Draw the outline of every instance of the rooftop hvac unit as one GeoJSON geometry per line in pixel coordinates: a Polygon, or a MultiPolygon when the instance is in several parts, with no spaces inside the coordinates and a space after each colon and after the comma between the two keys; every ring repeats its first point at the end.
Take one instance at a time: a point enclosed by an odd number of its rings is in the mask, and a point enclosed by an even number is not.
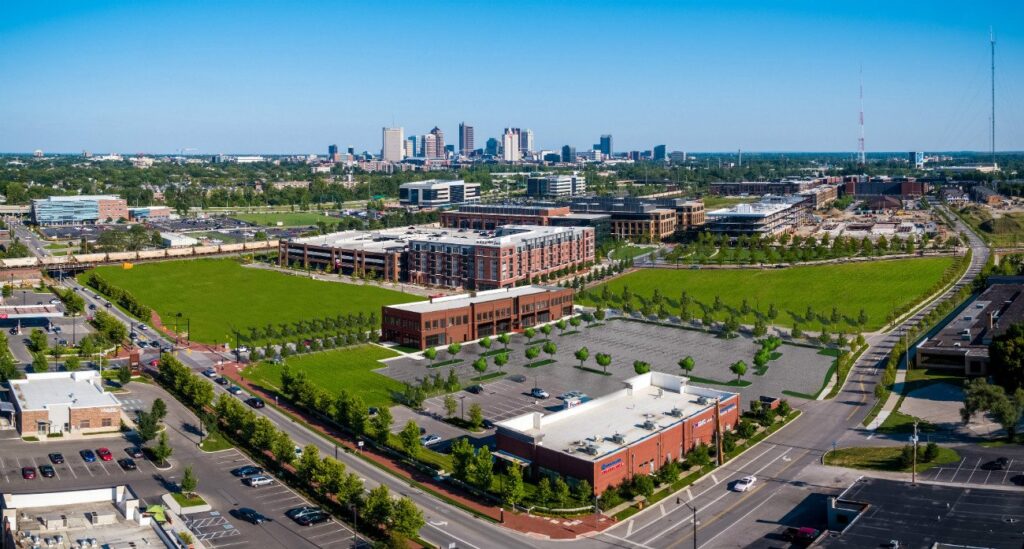
{"type": "Polygon", "coordinates": [[[677,418],[682,416],[682,412],[683,411],[678,408],[673,408],[673,409],[669,411],[669,415],[677,418]]]}
{"type": "Polygon", "coordinates": [[[596,445],[589,445],[584,448],[585,452],[590,455],[597,455],[598,451],[598,449],[596,445]]]}
{"type": "Polygon", "coordinates": [[[657,426],[653,421],[648,420],[643,423],[643,428],[649,430],[654,430],[658,427],[657,426]]]}
{"type": "Polygon", "coordinates": [[[619,433],[615,433],[611,438],[612,441],[618,444],[623,444],[625,443],[625,439],[623,435],[619,433]]]}
{"type": "Polygon", "coordinates": [[[698,399],[698,403],[701,405],[706,405],[709,403],[709,399],[705,396],[700,396],[698,399]]]}

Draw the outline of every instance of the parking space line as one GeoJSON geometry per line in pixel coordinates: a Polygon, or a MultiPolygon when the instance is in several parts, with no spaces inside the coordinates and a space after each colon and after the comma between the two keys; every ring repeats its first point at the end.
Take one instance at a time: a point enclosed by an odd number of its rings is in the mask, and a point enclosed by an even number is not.
{"type": "Polygon", "coordinates": [[[966,482],[968,485],[973,477],[973,476],[981,462],[981,458],[979,457],[974,469],[972,469],[971,473],[968,478],[966,482]]]}
{"type": "Polygon", "coordinates": [[[960,469],[966,461],[967,457],[964,457],[959,464],[956,470],[955,470],[951,479],[951,482],[955,482],[956,477],[960,470],[960,469]]]}
{"type": "Polygon", "coordinates": [[[5,482],[9,482],[9,478],[7,473],[6,466],[6,465],[1,457],[0,460],[0,470],[2,470],[3,475],[5,482]]]}
{"type": "Polygon", "coordinates": [[[73,476],[73,477],[77,479],[77,473],[75,472],[71,462],[69,462],[65,461],[65,464],[71,472],[73,476]]]}
{"type": "Polygon", "coordinates": [[[1008,465],[1002,481],[1001,480],[1001,484],[1005,484],[1007,479],[1008,475],[1012,468],[1013,459],[1012,458],[1008,464],[1008,465]]]}
{"type": "Polygon", "coordinates": [[[102,460],[98,460],[96,463],[103,469],[104,473],[108,475],[109,476],[110,474],[106,469],[105,465],[103,464],[102,460]]]}

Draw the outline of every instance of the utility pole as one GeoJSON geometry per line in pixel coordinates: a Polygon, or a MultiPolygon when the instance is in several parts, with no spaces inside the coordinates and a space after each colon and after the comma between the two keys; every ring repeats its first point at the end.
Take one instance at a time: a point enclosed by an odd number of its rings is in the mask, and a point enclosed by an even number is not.
{"type": "Polygon", "coordinates": [[[990,41],[991,63],[991,159],[994,167],[996,162],[995,157],[995,141],[996,137],[995,132],[996,123],[995,112],[995,43],[994,30],[990,27],[990,41]]]}
{"type": "Polygon", "coordinates": [[[720,407],[719,409],[720,400],[716,398],[714,402],[714,409],[715,429],[717,465],[720,466],[724,463],[722,435],[720,417],[720,407]]]}
{"type": "Polygon", "coordinates": [[[917,459],[918,437],[917,429],[918,427],[918,423],[916,420],[913,425],[914,433],[912,438],[913,448],[913,454],[912,477],[912,485],[916,485],[916,467],[917,459]]]}

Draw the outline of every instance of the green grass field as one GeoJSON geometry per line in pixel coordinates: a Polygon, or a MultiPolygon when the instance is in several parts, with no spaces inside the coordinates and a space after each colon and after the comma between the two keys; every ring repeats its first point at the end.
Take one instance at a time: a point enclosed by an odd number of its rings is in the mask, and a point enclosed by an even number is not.
{"type": "MultiPolygon", "coordinates": [[[[886,447],[860,447],[840,448],[834,452],[830,451],[825,454],[824,464],[857,469],[868,469],[888,471],[910,471],[912,467],[900,468],[899,459],[903,447],[897,446],[888,446],[886,447]]],[[[923,443],[918,448],[919,461],[916,468],[919,473],[936,466],[957,462],[960,458],[958,453],[950,448],[940,447],[937,458],[930,462],[923,461],[922,453],[924,450],[923,443]]]]}
{"type": "Polygon", "coordinates": [[[997,246],[1009,246],[1024,243],[1024,214],[1003,213],[998,218],[992,217],[989,207],[978,205],[972,205],[960,210],[959,215],[991,244],[997,246]]]}
{"type": "Polygon", "coordinates": [[[280,213],[247,213],[230,215],[231,217],[240,220],[265,226],[276,226],[279,221],[285,226],[310,226],[315,225],[318,221],[322,221],[333,224],[339,222],[338,218],[330,217],[318,212],[284,212],[280,213]]]}
{"type": "MultiPolygon", "coordinates": [[[[402,384],[388,377],[372,371],[384,366],[377,361],[399,355],[385,348],[372,345],[363,345],[357,347],[289,357],[285,361],[293,370],[306,372],[311,382],[335,395],[343,388],[362,398],[368,406],[391,406],[391,390],[401,392],[402,384]]],[[[282,366],[269,363],[261,363],[244,369],[241,375],[251,382],[262,385],[270,390],[279,390],[281,382],[280,374],[282,366]]]]}
{"type": "Polygon", "coordinates": [[[622,246],[612,251],[609,257],[612,259],[619,260],[634,258],[640,255],[651,251],[656,248],[653,246],[637,246],[625,245],[627,246],[622,246]]]}
{"type": "Polygon", "coordinates": [[[245,268],[232,259],[208,259],[140,264],[127,270],[114,266],[99,267],[96,272],[111,283],[128,291],[159,314],[163,322],[173,329],[176,313],[182,313],[179,330],[184,331],[184,317],[191,318],[192,340],[206,343],[227,342],[232,326],[245,335],[247,328],[350,313],[375,313],[379,318],[382,305],[418,301],[421,297],[376,287],[318,281],[265,270],[245,268]]]}
{"type": "MultiPolygon", "coordinates": [[[[866,330],[878,330],[886,321],[887,315],[893,308],[913,301],[935,284],[953,263],[952,258],[925,258],[919,259],[798,267],[784,269],[696,270],[641,269],[607,283],[612,295],[620,295],[626,285],[634,295],[650,297],[656,287],[670,303],[677,303],[681,290],[685,289],[690,297],[710,306],[718,295],[724,304],[738,309],[746,298],[750,307],[766,312],[771,303],[780,311],[775,324],[792,327],[794,320],[787,310],[801,317],[809,305],[819,314],[829,314],[835,305],[844,316],[856,318],[863,307],[868,317],[866,330]]],[[[585,298],[580,300],[582,304],[595,305],[592,296],[601,294],[603,284],[589,289],[585,298]]],[[[815,323],[801,323],[803,330],[816,330],[820,327],[815,323]]],[[[716,320],[723,320],[728,314],[724,309],[714,314],[716,320]]],[[[740,321],[753,322],[753,315],[748,315],[740,321]]],[[[679,313],[673,306],[669,312],[679,313]]],[[[695,309],[699,319],[700,310],[695,309]]]]}

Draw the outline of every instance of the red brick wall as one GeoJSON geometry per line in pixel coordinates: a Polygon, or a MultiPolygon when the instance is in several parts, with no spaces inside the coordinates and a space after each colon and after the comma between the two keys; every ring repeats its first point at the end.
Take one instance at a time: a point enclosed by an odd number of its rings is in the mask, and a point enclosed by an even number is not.
{"type": "Polygon", "coordinates": [[[119,428],[120,422],[120,416],[119,409],[113,407],[109,408],[112,411],[104,412],[107,408],[92,407],[92,408],[70,409],[70,419],[72,432],[79,431],[87,432],[106,431],[119,428]],[[89,420],[89,426],[84,428],[80,426],[84,420],[89,420]],[[110,424],[106,426],[103,425],[103,419],[110,419],[110,424]]]}

